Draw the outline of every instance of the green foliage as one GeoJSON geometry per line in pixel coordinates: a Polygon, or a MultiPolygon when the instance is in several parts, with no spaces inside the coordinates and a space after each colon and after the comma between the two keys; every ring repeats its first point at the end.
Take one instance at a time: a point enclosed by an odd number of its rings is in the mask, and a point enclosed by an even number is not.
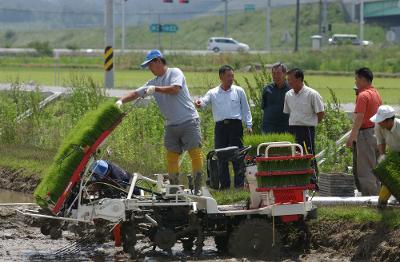
{"type": "Polygon", "coordinates": [[[391,151],[386,154],[385,160],[378,164],[374,170],[374,173],[379,179],[389,190],[397,199],[400,199],[400,153],[398,152],[391,151]]]}
{"type": "Polygon", "coordinates": [[[105,89],[95,82],[92,78],[85,75],[71,75],[67,84],[70,88],[70,99],[66,109],[74,120],[79,120],[86,111],[92,110],[98,107],[98,105],[105,101],[105,89]]]}
{"type": "Polygon", "coordinates": [[[56,202],[66,186],[75,169],[81,161],[84,154],[84,150],[91,146],[102,133],[113,125],[122,115],[122,111],[112,102],[103,103],[97,110],[91,111],[84,115],[64,140],[55,157],[52,165],[48,170],[40,183],[36,189],[34,194],[39,205],[43,206],[47,206],[47,196],[49,196],[51,201],[56,202]]]}
{"type": "Polygon", "coordinates": [[[261,106],[262,100],[262,95],[263,89],[267,84],[271,82],[271,73],[267,72],[267,68],[265,67],[263,62],[261,62],[262,67],[261,71],[253,73],[253,78],[256,84],[254,84],[246,77],[244,77],[244,81],[245,81],[248,93],[248,99],[251,106],[251,110],[253,121],[253,132],[257,133],[261,133],[262,123],[262,110],[261,106]]]}
{"type": "MultiPolygon", "coordinates": [[[[251,146],[251,148],[249,152],[249,155],[256,156],[257,154],[257,148],[260,144],[264,143],[275,142],[289,142],[294,143],[295,139],[293,135],[288,133],[280,134],[276,134],[273,133],[269,134],[246,134],[243,139],[243,142],[245,146],[251,146]]],[[[285,148],[274,148],[269,151],[270,155],[287,155],[291,153],[291,149],[285,148]]],[[[263,154],[264,150],[259,154],[263,154]]],[[[265,151],[265,146],[264,149],[265,151]]]]}
{"type": "Polygon", "coordinates": [[[43,42],[39,41],[33,41],[29,43],[28,43],[27,47],[32,48],[34,48],[39,56],[52,56],[53,54],[53,52],[48,41],[43,42]]]}
{"type": "Polygon", "coordinates": [[[326,102],[324,120],[317,126],[316,135],[316,141],[317,153],[325,149],[325,161],[321,167],[321,171],[327,172],[336,171],[345,172],[348,166],[352,166],[352,159],[351,150],[344,147],[339,148],[336,144],[337,140],[348,131],[351,129],[351,124],[349,119],[345,112],[340,109],[340,102],[332,89],[328,87],[329,91],[331,95],[331,99],[326,102]]]}

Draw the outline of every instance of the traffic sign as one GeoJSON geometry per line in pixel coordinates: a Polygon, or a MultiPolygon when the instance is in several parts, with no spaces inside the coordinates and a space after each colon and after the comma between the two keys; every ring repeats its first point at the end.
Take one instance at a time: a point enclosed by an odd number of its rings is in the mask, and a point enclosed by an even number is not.
{"type": "Polygon", "coordinates": [[[250,12],[255,11],[255,5],[253,4],[245,4],[244,7],[244,11],[246,12],[250,12]]]}
{"type": "Polygon", "coordinates": [[[150,27],[150,31],[153,32],[158,32],[173,33],[177,32],[179,28],[178,27],[176,24],[151,24],[150,27]]]}

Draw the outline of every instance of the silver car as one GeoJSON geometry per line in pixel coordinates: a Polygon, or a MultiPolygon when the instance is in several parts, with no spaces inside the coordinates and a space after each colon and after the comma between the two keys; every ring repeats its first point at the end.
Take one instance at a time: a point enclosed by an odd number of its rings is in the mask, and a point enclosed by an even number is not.
{"type": "Polygon", "coordinates": [[[215,52],[226,51],[232,51],[245,52],[249,51],[249,46],[246,44],[237,41],[232,38],[218,37],[211,37],[208,41],[208,45],[207,49],[215,52]]]}

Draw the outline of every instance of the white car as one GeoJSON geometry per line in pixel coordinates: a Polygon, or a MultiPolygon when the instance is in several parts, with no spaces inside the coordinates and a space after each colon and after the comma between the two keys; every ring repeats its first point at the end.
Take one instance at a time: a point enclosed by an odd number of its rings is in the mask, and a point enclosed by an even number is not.
{"type": "Polygon", "coordinates": [[[207,49],[215,52],[226,51],[232,51],[245,52],[249,51],[249,46],[246,44],[237,41],[231,38],[219,37],[211,37],[208,41],[208,45],[207,49]]]}
{"type": "MultiPolygon", "coordinates": [[[[361,43],[361,42],[357,35],[353,34],[335,34],[331,37],[333,38],[329,38],[328,41],[330,45],[346,45],[344,44],[360,45],[361,43]]],[[[362,45],[364,46],[368,46],[373,44],[371,41],[363,40],[362,45]]]]}

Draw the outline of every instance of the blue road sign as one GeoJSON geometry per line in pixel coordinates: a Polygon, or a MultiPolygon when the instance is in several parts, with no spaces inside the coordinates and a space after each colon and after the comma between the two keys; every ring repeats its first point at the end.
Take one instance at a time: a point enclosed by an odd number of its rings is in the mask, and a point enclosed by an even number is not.
{"type": "Polygon", "coordinates": [[[179,28],[178,27],[176,24],[151,24],[149,30],[150,28],[150,32],[158,32],[173,33],[177,32],[179,28]]]}

